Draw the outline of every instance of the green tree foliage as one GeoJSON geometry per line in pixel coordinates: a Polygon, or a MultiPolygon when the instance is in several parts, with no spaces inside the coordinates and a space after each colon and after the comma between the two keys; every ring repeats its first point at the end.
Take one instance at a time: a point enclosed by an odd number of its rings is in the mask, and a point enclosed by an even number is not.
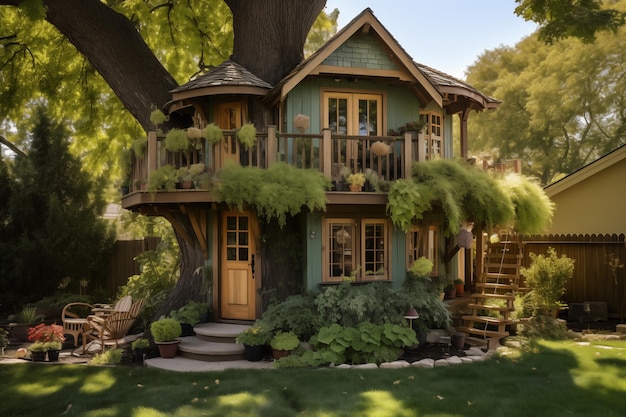
{"type": "MultiPolygon", "coordinates": [[[[575,39],[567,39],[552,45],[546,45],[533,36],[524,39],[513,48],[502,47],[486,52],[469,68],[467,82],[503,102],[496,112],[483,112],[470,119],[469,127],[472,152],[489,151],[495,159],[521,159],[524,174],[539,177],[541,184],[546,185],[562,174],[568,174],[626,143],[626,102],[622,99],[626,94],[626,78],[623,73],[626,62],[626,27],[621,27],[616,35],[609,32],[598,35],[594,44],[585,44],[575,39]]],[[[621,0],[618,5],[626,8],[626,1],[621,0]]]]}
{"type": "Polygon", "coordinates": [[[614,34],[620,26],[624,25],[626,15],[621,9],[604,7],[602,3],[612,5],[616,1],[584,0],[515,0],[519,4],[515,9],[516,14],[528,21],[533,21],[541,25],[538,32],[541,39],[548,43],[569,37],[579,38],[587,43],[593,42],[598,32],[611,30],[614,34]]]}
{"type": "Polygon", "coordinates": [[[105,206],[101,194],[102,184],[91,180],[81,169],[81,162],[69,152],[67,138],[68,133],[62,125],[56,123],[46,115],[44,108],[40,106],[33,118],[33,132],[27,144],[27,156],[16,156],[15,163],[9,166],[6,160],[2,161],[0,172],[3,181],[0,191],[6,198],[0,212],[0,252],[2,256],[0,267],[0,301],[3,309],[12,308],[24,302],[32,301],[53,294],[63,282],[78,293],[79,280],[89,280],[97,287],[106,274],[114,234],[100,217],[105,206]]]}

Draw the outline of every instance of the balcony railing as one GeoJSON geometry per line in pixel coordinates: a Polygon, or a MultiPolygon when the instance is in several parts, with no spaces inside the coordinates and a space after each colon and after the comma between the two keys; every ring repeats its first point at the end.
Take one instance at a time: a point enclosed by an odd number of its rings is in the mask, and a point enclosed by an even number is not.
{"type": "Polygon", "coordinates": [[[189,151],[179,152],[172,152],[165,149],[163,137],[153,131],[149,132],[147,148],[142,158],[134,158],[131,179],[131,191],[139,190],[148,180],[151,171],[165,165],[169,165],[178,168],[197,163],[205,163],[208,173],[215,173],[230,160],[242,165],[266,168],[277,162],[283,162],[299,168],[317,169],[330,179],[337,179],[345,166],[353,172],[376,172],[381,179],[388,181],[409,177],[411,164],[416,161],[425,161],[426,144],[421,135],[408,132],[401,136],[362,136],[334,135],[327,128],[320,134],[277,133],[275,126],[269,126],[267,132],[258,133],[255,145],[247,150],[237,139],[235,131],[223,131],[223,140],[212,146],[204,139],[190,140],[191,144],[189,151]]]}

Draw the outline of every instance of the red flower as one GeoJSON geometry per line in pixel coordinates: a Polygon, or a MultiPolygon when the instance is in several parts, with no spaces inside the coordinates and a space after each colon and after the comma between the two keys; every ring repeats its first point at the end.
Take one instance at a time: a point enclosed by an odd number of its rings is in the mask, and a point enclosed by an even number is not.
{"type": "Polygon", "coordinates": [[[46,325],[42,323],[34,327],[29,328],[28,333],[28,337],[29,341],[34,342],[63,342],[65,339],[63,332],[63,327],[59,325],[46,325]]]}

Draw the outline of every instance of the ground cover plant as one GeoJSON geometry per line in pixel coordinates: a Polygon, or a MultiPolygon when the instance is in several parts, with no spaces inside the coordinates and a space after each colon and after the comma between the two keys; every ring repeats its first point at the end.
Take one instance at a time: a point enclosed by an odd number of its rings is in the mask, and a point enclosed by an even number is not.
{"type": "Polygon", "coordinates": [[[509,417],[546,416],[622,416],[626,405],[626,345],[624,341],[606,341],[586,343],[564,341],[535,343],[526,352],[513,352],[478,363],[431,369],[379,369],[369,370],[324,368],[310,369],[237,370],[200,373],[177,373],[138,367],[100,367],[76,365],[55,366],[30,364],[0,365],[1,415],[41,417],[53,415],[122,417],[171,416],[303,416],[308,417],[373,416],[415,417],[424,416],[505,416],[509,417]]]}

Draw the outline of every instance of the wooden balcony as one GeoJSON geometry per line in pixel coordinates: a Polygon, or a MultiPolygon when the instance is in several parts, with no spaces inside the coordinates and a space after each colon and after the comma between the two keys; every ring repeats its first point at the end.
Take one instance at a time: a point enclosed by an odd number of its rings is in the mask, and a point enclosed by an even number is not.
{"type": "Polygon", "coordinates": [[[277,162],[283,162],[299,168],[317,169],[330,179],[339,179],[341,170],[346,166],[353,172],[375,172],[382,180],[389,181],[410,177],[411,164],[415,161],[425,160],[426,143],[422,137],[408,132],[401,136],[387,136],[383,137],[363,136],[333,135],[327,128],[320,134],[282,134],[277,132],[275,126],[269,126],[268,131],[257,134],[256,144],[249,149],[245,149],[236,138],[236,131],[223,131],[224,139],[216,145],[210,145],[205,139],[191,140],[190,150],[183,152],[171,152],[165,149],[163,136],[149,131],[147,148],[142,158],[133,158],[129,192],[139,191],[143,189],[142,185],[148,182],[150,173],[162,166],[169,165],[178,168],[198,163],[205,164],[208,174],[214,174],[230,160],[242,165],[266,168],[277,162]]]}

